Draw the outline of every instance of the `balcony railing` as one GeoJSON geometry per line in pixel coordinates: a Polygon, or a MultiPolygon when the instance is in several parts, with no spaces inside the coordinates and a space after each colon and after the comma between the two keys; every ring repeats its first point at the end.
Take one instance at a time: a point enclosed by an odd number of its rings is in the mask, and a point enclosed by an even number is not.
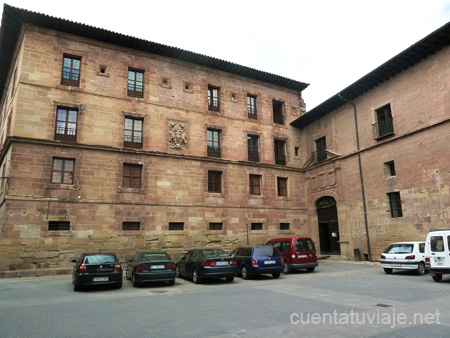
{"type": "Polygon", "coordinates": [[[132,136],[125,135],[124,138],[124,147],[128,148],[141,149],[142,149],[143,139],[142,137],[138,137],[136,136],[132,137],[132,136]]]}
{"type": "Polygon", "coordinates": [[[312,152],[313,162],[314,164],[319,163],[325,161],[327,158],[327,153],[324,151],[319,152],[315,151],[316,152],[312,152]]]}
{"type": "Polygon", "coordinates": [[[65,142],[76,142],[76,129],[70,128],[58,127],[60,128],[56,128],[55,135],[55,140],[59,140],[65,142]]]}
{"type": "Polygon", "coordinates": [[[373,124],[373,129],[374,137],[375,139],[394,134],[393,121],[392,119],[387,119],[373,124]]]}
{"type": "Polygon", "coordinates": [[[61,80],[61,84],[66,85],[79,87],[79,73],[63,71],[62,74],[61,80]]]}
{"type": "Polygon", "coordinates": [[[259,162],[259,152],[254,150],[248,150],[248,160],[254,162],[259,162]]]}
{"type": "Polygon", "coordinates": [[[282,114],[274,113],[273,115],[274,123],[280,124],[284,124],[284,119],[282,114]]]}
{"type": "Polygon", "coordinates": [[[282,154],[275,154],[275,163],[281,165],[286,165],[286,155],[282,154]]]}
{"type": "Polygon", "coordinates": [[[220,158],[221,156],[221,149],[216,147],[207,146],[207,156],[209,157],[213,157],[220,158]]]}
{"type": "Polygon", "coordinates": [[[255,119],[256,121],[257,117],[257,110],[255,109],[248,109],[248,118],[251,119],[255,119]]]}

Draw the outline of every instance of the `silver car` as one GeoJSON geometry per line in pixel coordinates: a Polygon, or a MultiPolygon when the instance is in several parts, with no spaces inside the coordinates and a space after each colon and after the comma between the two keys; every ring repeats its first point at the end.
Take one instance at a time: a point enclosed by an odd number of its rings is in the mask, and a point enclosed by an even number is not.
{"type": "Polygon", "coordinates": [[[416,270],[419,275],[423,275],[426,271],[425,258],[425,242],[420,242],[399,242],[390,244],[385,250],[381,256],[381,266],[387,274],[392,274],[393,269],[406,270],[416,270]]]}

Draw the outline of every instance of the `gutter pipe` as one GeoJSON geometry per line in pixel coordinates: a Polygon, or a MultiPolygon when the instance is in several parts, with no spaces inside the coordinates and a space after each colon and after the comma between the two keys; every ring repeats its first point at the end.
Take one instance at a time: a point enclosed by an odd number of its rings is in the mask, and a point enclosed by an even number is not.
{"type": "Polygon", "coordinates": [[[355,132],[356,136],[357,148],[357,153],[360,179],[362,195],[364,213],[364,217],[366,233],[366,237],[368,249],[368,257],[369,261],[372,261],[372,256],[371,251],[369,231],[368,223],[367,210],[365,192],[365,188],[362,169],[360,149],[359,138],[359,133],[357,119],[357,114],[356,105],[351,101],[346,99],[339,93],[338,95],[340,99],[352,105],[354,110],[355,132]]]}

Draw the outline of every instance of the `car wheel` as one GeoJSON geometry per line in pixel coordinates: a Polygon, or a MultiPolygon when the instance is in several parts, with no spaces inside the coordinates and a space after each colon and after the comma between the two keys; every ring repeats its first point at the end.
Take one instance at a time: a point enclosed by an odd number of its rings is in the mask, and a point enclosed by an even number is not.
{"type": "Polygon", "coordinates": [[[276,273],[272,273],[273,278],[279,278],[280,277],[280,273],[278,272],[276,273]]]}
{"type": "Polygon", "coordinates": [[[306,271],[309,272],[313,272],[315,269],[315,267],[310,267],[312,268],[307,268],[306,271]]]}
{"type": "Polygon", "coordinates": [[[290,272],[290,268],[288,263],[286,262],[284,262],[283,267],[283,271],[281,271],[285,274],[289,274],[290,272]]]}
{"type": "Polygon", "coordinates": [[[439,273],[433,276],[432,277],[435,282],[441,282],[442,280],[442,275],[443,274],[439,273]]]}
{"type": "Polygon", "coordinates": [[[385,273],[387,274],[391,274],[393,271],[393,269],[391,268],[384,268],[385,273]]]}
{"type": "Polygon", "coordinates": [[[418,266],[417,274],[418,273],[420,275],[424,275],[426,271],[425,266],[426,265],[422,262],[420,262],[418,266]]]}
{"type": "Polygon", "coordinates": [[[249,279],[249,275],[246,267],[244,265],[241,269],[241,274],[242,278],[246,280],[249,279]]]}
{"type": "Polygon", "coordinates": [[[80,286],[77,282],[75,282],[73,283],[74,287],[74,291],[77,292],[82,290],[81,284],[80,286]]]}
{"type": "Polygon", "coordinates": [[[168,285],[171,286],[173,286],[175,284],[175,280],[170,280],[169,282],[168,280],[168,285]]]}
{"type": "Polygon", "coordinates": [[[133,287],[137,287],[138,285],[138,283],[135,277],[135,275],[133,272],[132,277],[132,281],[133,287]]]}
{"type": "Polygon", "coordinates": [[[230,283],[234,281],[234,275],[232,276],[227,276],[226,279],[227,282],[230,283]]]}
{"type": "Polygon", "coordinates": [[[201,281],[200,276],[199,278],[198,273],[196,269],[194,269],[193,274],[193,281],[195,284],[199,284],[201,281]]]}

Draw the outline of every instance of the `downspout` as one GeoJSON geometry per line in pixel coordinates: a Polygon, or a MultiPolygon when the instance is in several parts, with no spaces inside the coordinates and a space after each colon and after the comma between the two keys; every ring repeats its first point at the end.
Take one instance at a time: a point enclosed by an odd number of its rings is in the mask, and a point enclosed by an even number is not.
{"type": "Polygon", "coordinates": [[[338,96],[344,101],[352,105],[354,110],[355,131],[356,137],[357,149],[357,153],[360,179],[362,195],[364,215],[365,227],[366,231],[366,235],[368,250],[368,257],[369,261],[372,261],[372,256],[371,251],[369,231],[368,223],[367,210],[365,192],[365,188],[362,169],[360,149],[359,138],[359,133],[357,120],[357,116],[356,105],[352,102],[346,99],[339,93],[338,96]]]}

